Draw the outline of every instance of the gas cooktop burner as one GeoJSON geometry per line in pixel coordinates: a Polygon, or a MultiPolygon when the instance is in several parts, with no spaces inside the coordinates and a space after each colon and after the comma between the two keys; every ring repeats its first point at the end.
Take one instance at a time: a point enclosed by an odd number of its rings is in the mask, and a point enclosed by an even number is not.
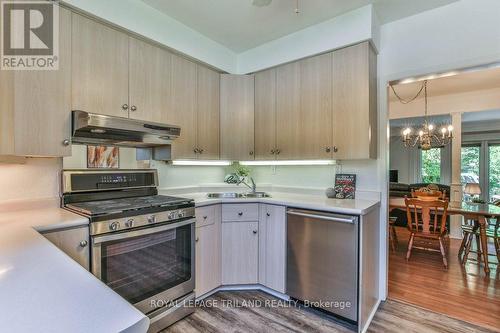
{"type": "Polygon", "coordinates": [[[166,207],[178,205],[182,203],[188,203],[193,201],[189,199],[160,195],[152,195],[154,196],[133,197],[108,200],[100,200],[74,203],[66,204],[67,209],[68,208],[86,215],[92,216],[115,213],[120,213],[133,210],[136,210],[154,207],[166,207]]]}

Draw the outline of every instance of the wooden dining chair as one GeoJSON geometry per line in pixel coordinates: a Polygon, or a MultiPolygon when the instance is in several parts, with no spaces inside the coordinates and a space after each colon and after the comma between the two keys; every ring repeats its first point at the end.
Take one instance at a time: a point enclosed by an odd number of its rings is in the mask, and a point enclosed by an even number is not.
{"type": "Polygon", "coordinates": [[[409,198],[405,197],[405,202],[407,214],[408,226],[410,234],[406,259],[408,262],[413,248],[417,248],[429,251],[441,252],[444,267],[447,268],[448,266],[445,250],[446,238],[448,232],[446,228],[447,213],[448,207],[448,201],[444,200],[421,200],[417,198],[409,198]],[[425,246],[414,246],[415,239],[421,238],[426,241],[425,246]],[[438,241],[439,245],[439,250],[426,245],[432,241],[438,241]]]}
{"type": "Polygon", "coordinates": [[[395,226],[395,222],[397,221],[397,217],[389,217],[389,241],[391,248],[393,252],[396,252],[398,244],[398,241],[395,226]]]}

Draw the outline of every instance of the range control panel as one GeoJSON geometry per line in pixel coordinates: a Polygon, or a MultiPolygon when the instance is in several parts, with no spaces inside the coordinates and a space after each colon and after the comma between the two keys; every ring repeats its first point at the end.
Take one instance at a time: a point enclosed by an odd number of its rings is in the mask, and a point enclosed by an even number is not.
{"type": "Polygon", "coordinates": [[[100,171],[98,170],[89,172],[88,170],[83,172],[76,170],[67,170],[63,172],[63,192],[66,193],[84,192],[100,190],[108,190],[128,188],[151,187],[158,186],[156,170],[128,170],[106,171],[100,171]]]}
{"type": "Polygon", "coordinates": [[[195,215],[195,207],[188,207],[179,209],[134,216],[124,217],[105,221],[93,222],[90,225],[90,234],[95,235],[113,232],[156,224],[189,218],[193,218],[195,215]]]}

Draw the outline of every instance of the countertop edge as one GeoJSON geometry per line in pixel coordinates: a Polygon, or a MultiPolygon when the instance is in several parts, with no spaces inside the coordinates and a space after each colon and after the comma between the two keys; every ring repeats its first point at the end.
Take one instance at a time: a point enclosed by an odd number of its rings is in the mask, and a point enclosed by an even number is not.
{"type": "MultiPolygon", "coordinates": [[[[363,209],[335,206],[330,206],[319,203],[313,203],[307,202],[301,203],[300,200],[287,200],[287,199],[268,197],[270,198],[248,198],[250,199],[242,198],[237,199],[223,198],[216,198],[216,199],[204,197],[201,201],[195,199],[195,207],[201,207],[218,204],[230,204],[257,203],[278,205],[297,208],[308,209],[355,215],[365,215],[367,214],[381,205],[380,201],[374,200],[361,200],[366,203],[366,207],[362,208],[363,209]]],[[[199,196],[205,195],[204,193],[194,193],[199,196]]]]}

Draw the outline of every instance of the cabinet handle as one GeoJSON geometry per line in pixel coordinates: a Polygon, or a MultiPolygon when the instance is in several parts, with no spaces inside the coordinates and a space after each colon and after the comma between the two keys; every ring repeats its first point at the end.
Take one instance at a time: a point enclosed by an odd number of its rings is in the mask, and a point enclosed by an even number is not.
{"type": "Polygon", "coordinates": [[[331,147],[326,147],[325,150],[328,154],[329,153],[331,152],[331,147]]]}
{"type": "Polygon", "coordinates": [[[70,144],[70,140],[68,139],[64,139],[66,140],[63,140],[62,144],[65,146],[69,146],[70,144]]]}
{"type": "Polygon", "coordinates": [[[203,154],[204,150],[205,149],[198,149],[199,153],[202,154],[203,154]]]}
{"type": "Polygon", "coordinates": [[[275,154],[275,150],[273,148],[271,151],[271,154],[275,154]]]}
{"type": "Polygon", "coordinates": [[[123,104],[122,107],[123,110],[128,110],[129,107],[128,104],[123,104]]]}
{"type": "Polygon", "coordinates": [[[271,216],[270,213],[266,213],[266,214],[269,218],[271,216]]]}
{"type": "Polygon", "coordinates": [[[193,151],[195,154],[199,153],[199,152],[198,148],[194,148],[193,151]]]}
{"type": "Polygon", "coordinates": [[[279,150],[281,149],[276,149],[275,152],[278,156],[279,155],[281,151],[279,150]]]}
{"type": "Polygon", "coordinates": [[[239,212],[238,215],[241,216],[243,215],[243,212],[239,212]]]}
{"type": "Polygon", "coordinates": [[[137,108],[134,104],[132,107],[131,105],[131,111],[133,111],[133,112],[137,110],[137,108]]]}
{"type": "Polygon", "coordinates": [[[251,155],[254,155],[254,153],[255,152],[251,151],[250,150],[249,155],[253,156],[251,155]]]}
{"type": "Polygon", "coordinates": [[[333,147],[333,152],[336,152],[334,153],[338,152],[338,147],[336,146],[333,147]]]}
{"type": "Polygon", "coordinates": [[[253,230],[253,234],[257,234],[257,230],[253,230]]]}
{"type": "Polygon", "coordinates": [[[88,245],[88,241],[87,240],[83,240],[79,243],[80,247],[86,247],[88,245]]]}
{"type": "Polygon", "coordinates": [[[207,218],[207,216],[203,216],[203,219],[206,220],[207,218]]]}
{"type": "Polygon", "coordinates": [[[196,237],[195,242],[198,242],[199,241],[199,237],[196,237]]]}

